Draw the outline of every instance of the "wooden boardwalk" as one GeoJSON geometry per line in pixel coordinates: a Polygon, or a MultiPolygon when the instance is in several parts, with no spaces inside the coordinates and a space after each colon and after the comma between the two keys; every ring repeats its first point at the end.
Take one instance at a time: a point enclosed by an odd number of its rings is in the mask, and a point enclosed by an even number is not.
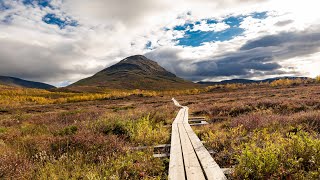
{"type": "Polygon", "coordinates": [[[175,105],[181,108],[178,113],[172,125],[171,143],[170,152],[169,175],[169,180],[203,180],[207,179],[210,180],[221,180],[227,179],[222,170],[219,166],[213,159],[210,154],[204,146],[200,140],[193,131],[188,122],[188,107],[182,106],[173,98],[173,101],[175,105]]]}

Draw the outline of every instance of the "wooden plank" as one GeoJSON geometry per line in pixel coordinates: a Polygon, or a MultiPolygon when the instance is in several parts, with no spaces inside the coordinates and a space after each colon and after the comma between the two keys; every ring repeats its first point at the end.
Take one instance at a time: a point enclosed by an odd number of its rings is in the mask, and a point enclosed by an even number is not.
{"type": "MultiPolygon", "coordinates": [[[[169,173],[169,179],[176,179],[180,180],[185,179],[196,179],[203,180],[207,179],[220,180],[225,180],[226,178],[222,170],[218,165],[213,159],[210,154],[204,146],[200,140],[193,131],[188,121],[188,107],[182,106],[173,98],[172,99],[175,105],[182,108],[179,111],[179,112],[172,125],[171,144],[170,154],[169,173]]],[[[204,120],[197,124],[208,124],[204,120]]],[[[203,120],[203,118],[196,118],[195,119],[203,120]]]]}
{"type": "Polygon", "coordinates": [[[176,101],[173,97],[172,100],[174,102],[175,106],[179,107],[183,107],[177,102],[179,101],[176,101]]]}
{"type": "Polygon", "coordinates": [[[187,179],[197,179],[201,180],[202,179],[204,180],[205,178],[200,164],[198,160],[197,156],[194,151],[193,147],[183,125],[184,124],[179,124],[179,131],[181,128],[182,132],[180,133],[181,137],[182,151],[183,153],[184,165],[186,173],[187,179]]]}
{"type": "Polygon", "coordinates": [[[162,144],[154,146],[154,148],[166,148],[171,146],[171,144],[162,144]]]}
{"type": "Polygon", "coordinates": [[[193,131],[189,124],[185,124],[185,128],[187,132],[194,149],[207,178],[207,179],[218,180],[225,180],[226,178],[223,172],[220,168],[218,164],[214,161],[210,154],[193,131]]]}
{"type": "Polygon", "coordinates": [[[145,146],[131,147],[130,150],[141,150],[151,148],[156,149],[167,148],[171,146],[171,144],[158,144],[160,145],[150,146],[145,146]]]}
{"type": "Polygon", "coordinates": [[[206,117],[191,117],[188,119],[206,119],[206,117]]]}
{"type": "Polygon", "coordinates": [[[183,159],[182,153],[181,144],[178,126],[178,122],[182,120],[181,119],[183,115],[183,109],[180,109],[177,116],[172,125],[171,142],[170,155],[169,170],[169,174],[168,178],[171,180],[185,180],[185,173],[183,159]]]}
{"type": "Polygon", "coordinates": [[[168,153],[162,153],[160,154],[153,154],[153,157],[158,158],[170,157],[170,154],[168,153]]]}
{"type": "Polygon", "coordinates": [[[191,122],[200,122],[204,120],[202,119],[190,119],[188,120],[189,124],[191,122]]]}
{"type": "Polygon", "coordinates": [[[197,123],[190,124],[190,126],[199,126],[208,125],[210,123],[208,123],[204,121],[205,122],[197,123]]]}
{"type": "MultiPolygon", "coordinates": [[[[157,154],[153,154],[153,157],[162,158],[166,157],[170,157],[170,153],[159,153],[157,154]]],[[[215,154],[216,152],[212,150],[208,150],[209,153],[211,154],[215,154]]],[[[224,173],[225,174],[226,174],[225,169],[230,169],[228,168],[222,168],[222,169],[224,173]]]]}
{"type": "MultiPolygon", "coordinates": [[[[192,180],[193,179],[201,180],[205,180],[205,177],[202,170],[201,166],[199,162],[196,154],[194,150],[191,142],[189,138],[183,123],[179,124],[178,125],[180,136],[183,156],[185,169],[187,178],[188,179],[192,180]]],[[[183,122],[187,122],[188,118],[187,117],[188,115],[187,108],[184,108],[184,115],[183,122]]]]}

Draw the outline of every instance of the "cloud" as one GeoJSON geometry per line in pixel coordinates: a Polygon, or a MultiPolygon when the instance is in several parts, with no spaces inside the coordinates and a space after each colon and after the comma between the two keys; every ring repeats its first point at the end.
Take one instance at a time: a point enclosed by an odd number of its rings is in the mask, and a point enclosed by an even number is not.
{"type": "Polygon", "coordinates": [[[167,14],[171,16],[174,14],[176,15],[188,11],[192,11],[193,16],[201,16],[205,13],[212,13],[213,8],[217,12],[223,10],[223,8],[229,8],[235,6],[247,6],[258,2],[261,3],[266,2],[266,0],[227,0],[229,1],[221,0],[216,1],[206,0],[178,0],[173,3],[169,0],[154,1],[144,0],[124,0],[120,1],[116,0],[91,0],[89,4],[87,0],[65,0],[62,5],[62,9],[69,13],[82,19],[86,19],[94,22],[94,21],[106,23],[110,23],[119,22],[129,26],[134,25],[141,22],[146,22],[150,18],[154,18],[158,16],[163,17],[167,14]]]}
{"type": "Polygon", "coordinates": [[[223,22],[221,23],[208,24],[206,21],[201,21],[201,23],[200,24],[196,24],[192,30],[190,31],[201,31],[205,32],[209,31],[213,31],[217,32],[225,30],[231,27],[227,24],[223,22]]]}
{"type": "Polygon", "coordinates": [[[50,48],[35,44],[29,44],[19,41],[14,41],[6,39],[1,39],[0,50],[1,57],[0,60],[0,70],[1,74],[17,77],[21,77],[32,80],[38,80],[46,82],[53,82],[57,83],[66,79],[75,80],[80,77],[85,77],[104,68],[93,60],[89,62],[85,55],[76,53],[76,47],[72,45],[72,43],[65,42],[64,44],[57,44],[55,45],[51,44],[50,48]],[[75,73],[79,75],[75,79],[74,75],[75,73]],[[95,66],[89,65],[95,62],[95,66]]]}
{"type": "Polygon", "coordinates": [[[277,62],[273,62],[273,57],[270,55],[268,50],[260,51],[241,52],[227,53],[217,57],[213,55],[202,58],[195,61],[193,58],[183,58],[178,54],[184,51],[181,49],[159,49],[148,53],[147,52],[146,56],[157,60],[159,64],[163,66],[168,70],[175,73],[179,76],[185,78],[196,81],[214,77],[236,76],[243,77],[253,77],[256,75],[269,72],[275,72],[278,74],[282,74],[285,73],[281,71],[281,66],[277,62]]]}
{"type": "Polygon", "coordinates": [[[285,26],[294,22],[294,20],[282,20],[284,21],[279,21],[276,23],[274,24],[277,26],[285,26]]]}
{"type": "Polygon", "coordinates": [[[241,46],[237,51],[217,55],[213,53],[211,55],[196,60],[192,58],[181,58],[181,54],[187,50],[183,48],[177,49],[162,49],[155,50],[146,54],[147,56],[158,60],[160,64],[182,77],[197,81],[205,79],[209,79],[222,77],[255,78],[255,77],[273,75],[293,75],[291,74],[302,75],[297,70],[297,68],[291,68],[298,62],[302,62],[305,57],[313,54],[319,52],[320,48],[320,38],[320,26],[313,29],[314,30],[282,33],[279,34],[261,37],[257,39],[248,41],[241,46]],[[282,64],[293,58],[301,58],[294,60],[297,62],[291,61],[290,65],[283,66],[282,64]],[[174,62],[175,67],[170,66],[162,61],[174,62]]]}
{"type": "MultiPolygon", "coordinates": [[[[316,27],[316,29],[315,30],[311,30],[299,32],[287,32],[274,35],[272,35],[261,37],[257,39],[248,41],[248,42],[241,47],[240,50],[248,50],[258,48],[273,47],[275,46],[282,49],[285,48],[290,52],[293,51],[298,52],[294,54],[305,54],[314,52],[318,50],[319,50],[320,44],[320,32],[319,34],[320,27],[316,27]]],[[[291,55],[288,52],[287,55],[291,55]]]]}
{"type": "Polygon", "coordinates": [[[173,3],[169,0],[156,1],[142,0],[133,1],[129,0],[120,1],[114,0],[93,0],[89,2],[84,0],[0,0],[0,69],[1,75],[8,75],[60,85],[75,81],[88,76],[133,54],[145,54],[180,76],[193,80],[240,77],[261,77],[272,74],[277,75],[285,73],[302,73],[306,75],[309,67],[314,67],[318,57],[313,54],[318,51],[317,30],[316,26],[319,21],[318,9],[312,1],[294,2],[285,0],[280,2],[276,0],[265,1],[253,0],[248,1],[240,0],[220,0],[216,1],[208,0],[178,0],[173,3]],[[304,58],[308,59],[308,66],[303,66],[304,58]]]}

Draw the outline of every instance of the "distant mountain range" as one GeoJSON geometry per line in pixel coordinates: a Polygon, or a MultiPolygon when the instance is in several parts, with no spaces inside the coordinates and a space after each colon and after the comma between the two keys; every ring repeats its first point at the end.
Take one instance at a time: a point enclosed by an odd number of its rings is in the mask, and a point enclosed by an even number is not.
{"type": "Polygon", "coordinates": [[[17,87],[31,88],[44,89],[50,89],[55,88],[54,86],[47,84],[44,83],[31,81],[25,80],[19,78],[4,76],[0,76],[0,85],[14,86],[17,87]]]}
{"type": "Polygon", "coordinates": [[[196,82],[199,84],[206,85],[210,85],[227,84],[237,84],[235,83],[242,84],[259,83],[269,82],[269,83],[277,80],[284,79],[295,79],[299,78],[306,79],[311,79],[307,77],[278,77],[276,78],[272,78],[261,80],[257,80],[241,79],[237,79],[225,80],[217,82],[212,82],[204,81],[196,82]]]}
{"type": "Polygon", "coordinates": [[[155,62],[141,55],[135,55],[126,58],[122,60],[118,63],[107,68],[101,71],[90,77],[81,80],[67,87],[67,89],[71,89],[73,90],[80,89],[86,87],[101,87],[109,89],[130,89],[153,90],[165,90],[184,89],[191,88],[200,87],[201,85],[183,79],[178,77],[174,74],[168,71],[159,65],[155,62]]]}
{"type": "MultiPolygon", "coordinates": [[[[141,55],[133,55],[122,60],[118,63],[103,70],[90,77],[78,81],[64,88],[55,89],[55,91],[91,91],[98,92],[105,89],[115,89],[130,90],[134,89],[149,90],[172,90],[183,89],[200,88],[204,86],[223,84],[231,84],[238,83],[245,84],[265,82],[272,82],[276,80],[288,78],[289,79],[295,79],[297,78],[310,79],[305,77],[285,77],[273,78],[262,80],[234,79],[217,82],[206,82],[202,81],[195,83],[183,79],[168,71],[153,61],[141,55]]],[[[54,89],[55,87],[51,85],[39,82],[29,81],[13,77],[4,76],[0,76],[0,85],[5,85],[29,88],[48,89],[54,89]]]]}

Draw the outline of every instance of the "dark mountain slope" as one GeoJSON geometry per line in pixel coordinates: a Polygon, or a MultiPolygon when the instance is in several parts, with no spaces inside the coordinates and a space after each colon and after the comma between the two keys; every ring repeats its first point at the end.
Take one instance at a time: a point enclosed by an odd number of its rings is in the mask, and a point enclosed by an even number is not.
{"type": "Polygon", "coordinates": [[[83,86],[87,86],[104,87],[110,89],[132,89],[155,90],[185,89],[190,88],[199,87],[199,85],[189,81],[184,80],[169,72],[155,62],[141,55],[134,55],[136,56],[131,56],[124,59],[118,63],[107,68],[90,77],[81,80],[69,86],[73,89],[77,89],[75,87],[83,86]]]}
{"type": "Polygon", "coordinates": [[[47,84],[39,82],[29,81],[13,77],[4,76],[0,76],[0,84],[3,85],[14,86],[28,88],[46,89],[50,89],[55,88],[54,86],[47,84]]]}
{"type": "Polygon", "coordinates": [[[296,78],[305,79],[310,79],[306,77],[275,77],[277,78],[272,78],[261,80],[257,80],[241,79],[235,79],[225,80],[218,82],[202,81],[198,82],[198,84],[208,85],[223,84],[244,84],[259,83],[263,83],[268,82],[270,83],[277,80],[284,79],[298,79],[296,78]]]}

